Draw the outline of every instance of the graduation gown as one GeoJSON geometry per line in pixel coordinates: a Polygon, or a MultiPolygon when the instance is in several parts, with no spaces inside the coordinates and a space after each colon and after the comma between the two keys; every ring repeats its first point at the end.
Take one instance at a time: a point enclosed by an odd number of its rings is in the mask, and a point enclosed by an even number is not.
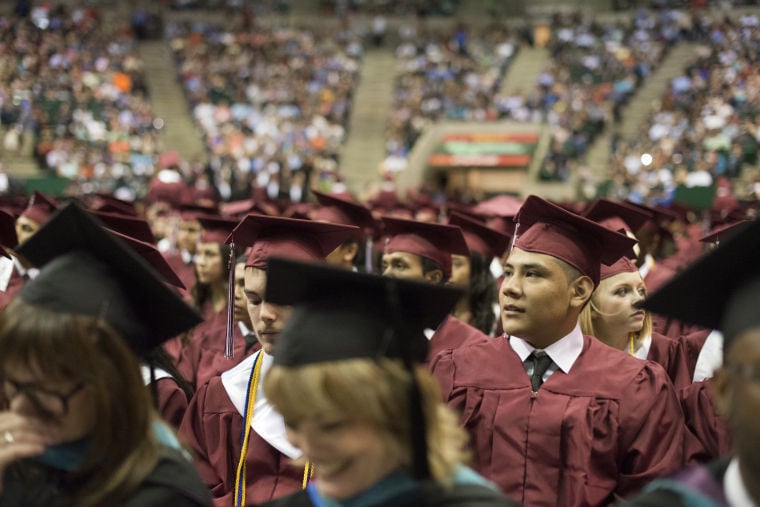
{"type": "Polygon", "coordinates": [[[491,339],[491,337],[474,327],[460,320],[452,315],[448,315],[432,335],[429,342],[428,361],[430,361],[441,352],[445,350],[458,348],[466,344],[491,339]]]}
{"type": "Polygon", "coordinates": [[[687,429],[693,437],[687,440],[686,451],[686,458],[688,463],[703,463],[726,456],[732,452],[732,439],[727,425],[724,419],[719,415],[715,404],[712,383],[709,379],[701,382],[696,382],[680,390],[679,392],[687,429]]]}
{"type": "Polygon", "coordinates": [[[157,403],[157,409],[162,418],[174,428],[177,429],[180,425],[186,411],[188,404],[188,400],[186,394],[172,377],[166,377],[156,381],[157,403]]]}
{"type": "Polygon", "coordinates": [[[151,382],[151,371],[150,367],[146,365],[141,365],[141,372],[144,383],[149,389],[155,389],[157,410],[163,419],[174,428],[178,428],[181,422],[188,405],[188,400],[186,394],[169,372],[159,368],[154,368],[153,373],[154,382],[151,382]]]}
{"type": "Polygon", "coordinates": [[[702,328],[698,328],[690,332],[679,336],[679,341],[681,341],[686,354],[687,364],[691,378],[693,378],[695,373],[696,367],[703,347],[712,331],[710,329],[702,328]]]}
{"type": "Polygon", "coordinates": [[[643,361],[606,345],[591,336],[583,336],[583,349],[567,375],[559,369],[545,381],[537,393],[533,392],[523,364],[507,339],[494,339],[440,354],[431,366],[449,405],[461,414],[462,423],[471,435],[475,470],[497,484],[507,496],[525,505],[537,506],[554,505],[603,505],[637,491],[649,481],[677,470],[683,463],[684,420],[676,394],[664,370],[652,361],[643,361]]]}
{"type": "Polygon", "coordinates": [[[185,257],[190,257],[187,253],[184,257],[180,251],[176,251],[172,252],[164,252],[163,255],[169,265],[186,287],[185,291],[179,290],[180,294],[185,298],[196,281],[195,268],[193,260],[186,262],[185,257]]]}
{"type": "Polygon", "coordinates": [[[4,309],[21,289],[26,281],[13,265],[8,282],[7,286],[4,291],[0,291],[0,309],[4,309]]]}
{"type": "Polygon", "coordinates": [[[246,340],[237,322],[233,327],[234,338],[233,343],[233,358],[224,358],[226,329],[226,309],[225,311],[224,325],[219,324],[216,319],[209,325],[202,324],[197,328],[191,341],[182,349],[177,363],[180,373],[196,388],[202,385],[211,378],[235,366],[252,353],[260,349],[260,344],[256,344],[247,350],[246,340]]]}
{"type": "Polygon", "coordinates": [[[674,387],[677,390],[691,385],[692,377],[688,364],[686,354],[682,345],[679,341],[671,339],[653,331],[651,338],[647,359],[655,362],[659,364],[664,368],[674,387]]]}
{"type": "MultiPolygon", "coordinates": [[[[185,443],[194,450],[196,468],[204,483],[209,487],[216,506],[230,507],[233,503],[235,477],[241,450],[241,441],[243,418],[231,400],[222,382],[221,376],[215,376],[199,388],[189,405],[179,431],[185,443]]],[[[260,503],[298,491],[302,487],[303,467],[293,465],[291,459],[271,445],[252,428],[246,460],[246,494],[248,503],[260,503]]],[[[247,358],[238,368],[246,367],[253,364],[254,355],[247,358]]]]}
{"type": "MultiPolygon", "coordinates": [[[[131,497],[117,504],[109,504],[115,507],[208,507],[212,505],[208,492],[193,469],[191,464],[175,451],[167,449],[154,469],[143,481],[131,497]]],[[[22,471],[10,468],[3,479],[3,490],[0,496],[0,507],[70,507],[65,498],[67,485],[72,483],[67,473],[49,467],[32,465],[33,468],[22,471]]]]}

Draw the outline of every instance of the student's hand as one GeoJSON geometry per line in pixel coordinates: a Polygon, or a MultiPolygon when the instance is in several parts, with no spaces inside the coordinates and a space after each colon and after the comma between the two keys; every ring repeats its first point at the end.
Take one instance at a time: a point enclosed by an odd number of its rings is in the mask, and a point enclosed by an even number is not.
{"type": "Polygon", "coordinates": [[[8,411],[1,411],[0,416],[0,493],[2,489],[2,479],[8,466],[18,460],[35,456],[41,454],[50,440],[51,435],[40,422],[8,411]]]}

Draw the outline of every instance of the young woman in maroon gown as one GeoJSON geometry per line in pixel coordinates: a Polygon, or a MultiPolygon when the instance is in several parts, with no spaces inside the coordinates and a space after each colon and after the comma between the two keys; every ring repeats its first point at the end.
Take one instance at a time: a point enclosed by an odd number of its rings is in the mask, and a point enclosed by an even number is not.
{"type": "Polygon", "coordinates": [[[582,311],[580,317],[581,328],[584,334],[594,336],[605,344],[628,353],[636,358],[651,360],[663,366],[675,388],[679,389],[692,383],[683,348],[680,342],[664,336],[652,330],[651,317],[647,311],[636,306],[646,299],[647,290],[643,280],[635,264],[627,258],[623,257],[611,266],[602,265],[599,286],[595,289],[589,302],[582,311]]]}

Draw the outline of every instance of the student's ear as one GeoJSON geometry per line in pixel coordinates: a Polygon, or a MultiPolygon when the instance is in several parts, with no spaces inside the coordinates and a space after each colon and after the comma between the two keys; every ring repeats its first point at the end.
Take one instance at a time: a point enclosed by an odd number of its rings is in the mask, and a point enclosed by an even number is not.
{"type": "Polygon", "coordinates": [[[438,269],[434,269],[423,273],[423,277],[428,281],[435,284],[440,284],[443,279],[443,272],[438,269]]]}
{"type": "Polygon", "coordinates": [[[594,284],[590,277],[586,276],[580,276],[571,283],[571,305],[581,309],[586,303],[586,302],[591,296],[594,290],[594,284]]]}

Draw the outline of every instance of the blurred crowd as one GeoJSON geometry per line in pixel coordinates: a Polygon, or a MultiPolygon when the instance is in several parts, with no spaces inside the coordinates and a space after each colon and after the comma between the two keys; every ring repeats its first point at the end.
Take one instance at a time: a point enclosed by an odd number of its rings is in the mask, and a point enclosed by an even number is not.
{"type": "Polygon", "coordinates": [[[695,57],[685,65],[682,73],[671,81],[656,107],[647,118],[637,138],[618,141],[615,145],[610,166],[611,194],[635,200],[666,203],[672,200],[677,185],[704,187],[741,176],[745,167],[757,165],[760,134],[758,115],[760,104],[760,84],[757,52],[760,45],[759,19],[754,14],[710,23],[703,21],[693,25],[698,40],[706,43],[695,57]]]}

